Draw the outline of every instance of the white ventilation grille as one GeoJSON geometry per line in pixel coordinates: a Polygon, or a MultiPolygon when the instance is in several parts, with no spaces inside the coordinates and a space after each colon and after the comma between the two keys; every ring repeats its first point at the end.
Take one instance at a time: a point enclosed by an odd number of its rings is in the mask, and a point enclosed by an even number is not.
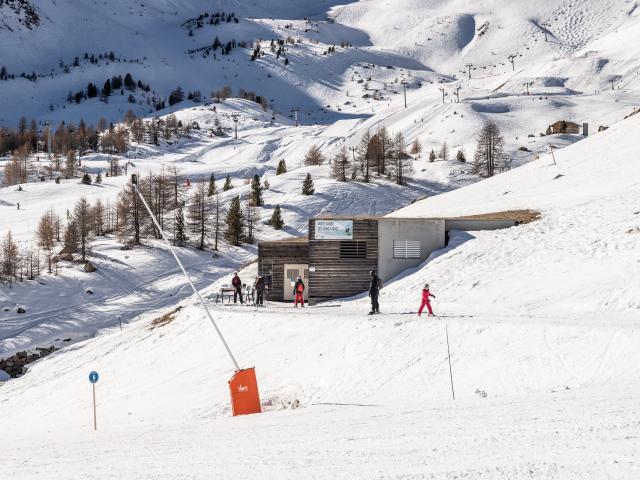
{"type": "Polygon", "coordinates": [[[394,259],[417,259],[421,258],[421,254],[420,241],[406,240],[394,240],[393,247],[393,255],[394,259]]]}

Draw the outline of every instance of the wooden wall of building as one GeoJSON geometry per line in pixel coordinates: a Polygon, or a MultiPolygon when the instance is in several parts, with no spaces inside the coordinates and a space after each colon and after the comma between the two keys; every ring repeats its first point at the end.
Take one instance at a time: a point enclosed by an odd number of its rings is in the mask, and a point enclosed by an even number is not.
{"type": "Polygon", "coordinates": [[[284,283],[284,264],[308,264],[308,244],[306,240],[260,242],[258,248],[258,273],[266,278],[270,275],[271,289],[268,299],[276,301],[283,301],[284,283]]]}
{"type": "Polygon", "coordinates": [[[315,220],[311,219],[309,223],[309,249],[308,253],[310,270],[309,277],[309,296],[311,301],[317,301],[352,296],[368,290],[370,283],[370,270],[377,270],[378,260],[378,221],[374,219],[353,219],[353,240],[366,242],[367,246],[366,258],[340,258],[340,246],[341,240],[315,240],[315,220]]]}

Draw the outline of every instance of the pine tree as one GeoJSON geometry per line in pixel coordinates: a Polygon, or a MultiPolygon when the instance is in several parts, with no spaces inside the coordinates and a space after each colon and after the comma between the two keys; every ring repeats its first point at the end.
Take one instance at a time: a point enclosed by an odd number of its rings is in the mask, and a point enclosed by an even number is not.
{"type": "Polygon", "coordinates": [[[265,177],[263,182],[263,186],[262,189],[265,190],[269,190],[270,186],[270,184],[268,180],[269,179],[265,177]]]}
{"type": "Polygon", "coordinates": [[[184,205],[181,201],[178,206],[177,210],[175,214],[175,226],[174,241],[174,245],[181,247],[185,244],[187,239],[185,231],[184,217],[184,213],[183,209],[184,205]]]}
{"type": "Polygon", "coordinates": [[[101,172],[98,172],[98,173],[95,179],[95,183],[97,184],[101,184],[102,182],[102,177],[101,172]]]}
{"type": "Polygon", "coordinates": [[[276,172],[276,175],[280,175],[286,173],[287,171],[286,163],[284,159],[281,159],[278,164],[276,172]]]}
{"type": "Polygon", "coordinates": [[[79,243],[78,236],[78,230],[75,221],[71,221],[67,226],[64,236],[64,245],[63,252],[69,254],[77,252],[79,243]]]}
{"type": "Polygon", "coordinates": [[[242,211],[239,196],[237,196],[232,199],[226,218],[226,222],[227,228],[225,232],[225,238],[230,244],[238,246],[241,245],[243,239],[244,221],[244,215],[242,211]]]}
{"type": "Polygon", "coordinates": [[[466,162],[466,158],[463,151],[462,150],[458,150],[456,157],[456,158],[459,162],[464,163],[466,162]]]}
{"type": "Polygon", "coordinates": [[[284,222],[281,215],[281,209],[280,205],[276,205],[276,207],[275,207],[269,223],[274,229],[279,230],[283,228],[284,226],[284,222]]]}
{"type": "Polygon", "coordinates": [[[209,181],[207,196],[209,197],[213,196],[217,194],[217,188],[214,173],[211,173],[209,181]]]}
{"type": "Polygon", "coordinates": [[[225,191],[225,192],[234,188],[233,184],[232,186],[230,175],[228,174],[226,178],[225,183],[223,186],[223,191],[225,191]]]}
{"type": "Polygon", "coordinates": [[[251,182],[251,204],[254,206],[262,206],[264,203],[262,196],[262,188],[258,174],[254,174],[254,176],[251,182]]]}
{"type": "Polygon", "coordinates": [[[341,182],[346,182],[350,165],[348,153],[344,145],[333,160],[331,167],[332,177],[337,180],[341,182]]]}
{"type": "Polygon", "coordinates": [[[429,155],[429,160],[430,162],[434,162],[436,159],[437,158],[434,150],[432,149],[429,155]]]}
{"type": "Polygon", "coordinates": [[[85,185],[91,185],[92,181],[91,177],[89,174],[85,172],[82,178],[81,183],[85,185]]]}
{"type": "Polygon", "coordinates": [[[310,173],[308,173],[302,185],[302,194],[305,195],[313,195],[315,192],[314,184],[312,179],[310,173]]]}

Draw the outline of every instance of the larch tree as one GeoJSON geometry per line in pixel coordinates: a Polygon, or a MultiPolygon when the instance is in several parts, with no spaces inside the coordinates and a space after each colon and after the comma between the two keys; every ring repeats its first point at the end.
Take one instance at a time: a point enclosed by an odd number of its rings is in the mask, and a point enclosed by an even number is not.
{"type": "Polygon", "coordinates": [[[75,150],[68,150],[65,161],[65,178],[71,178],[75,177],[76,173],[77,159],[76,155],[75,150]]]}
{"type": "Polygon", "coordinates": [[[90,236],[92,232],[91,227],[93,222],[92,213],[92,208],[86,197],[83,196],[79,199],[74,208],[73,217],[75,223],[77,227],[77,231],[81,256],[83,263],[86,259],[86,255],[90,236]]]}
{"type": "Polygon", "coordinates": [[[341,182],[347,182],[349,169],[350,164],[349,157],[347,150],[345,146],[344,145],[334,158],[331,167],[331,173],[333,178],[341,182]]]}
{"type": "Polygon", "coordinates": [[[10,229],[6,234],[2,242],[0,253],[1,253],[0,272],[3,278],[10,282],[16,278],[17,269],[19,261],[19,249],[17,244],[13,239],[10,229]]]}
{"type": "Polygon", "coordinates": [[[482,177],[492,177],[494,174],[507,168],[506,156],[504,150],[504,139],[501,135],[498,127],[494,122],[490,121],[485,123],[477,138],[476,149],[474,160],[474,172],[482,177]]]}
{"type": "Polygon", "coordinates": [[[372,150],[372,138],[369,129],[367,129],[361,139],[358,148],[358,155],[359,169],[362,175],[362,180],[367,184],[370,180],[370,166],[375,160],[374,152],[372,150]]]}
{"type": "Polygon", "coordinates": [[[449,149],[446,140],[445,140],[442,145],[440,149],[439,155],[442,160],[444,161],[448,161],[449,159],[449,149]]]}
{"type": "Polygon", "coordinates": [[[416,138],[412,144],[411,147],[410,152],[412,155],[416,155],[418,158],[422,150],[422,146],[418,138],[416,138]]]}
{"type": "Polygon", "coordinates": [[[254,234],[255,226],[258,220],[258,209],[257,209],[253,199],[250,197],[247,201],[245,207],[246,227],[246,231],[245,238],[246,242],[252,244],[254,241],[254,234]]]}
{"type": "Polygon", "coordinates": [[[206,182],[202,181],[197,183],[193,193],[191,197],[191,201],[188,207],[188,221],[191,228],[191,232],[198,236],[198,249],[204,250],[204,244],[206,235],[208,231],[208,223],[211,207],[210,199],[208,195],[208,187],[206,182]]]}
{"type": "Polygon", "coordinates": [[[325,162],[325,158],[320,149],[317,145],[313,145],[307,152],[305,156],[303,161],[304,165],[311,166],[316,166],[321,165],[325,162]]]}
{"type": "Polygon", "coordinates": [[[174,226],[174,245],[181,247],[183,247],[187,240],[185,228],[185,221],[184,216],[183,205],[184,204],[180,203],[177,208],[175,213],[174,226]]]}

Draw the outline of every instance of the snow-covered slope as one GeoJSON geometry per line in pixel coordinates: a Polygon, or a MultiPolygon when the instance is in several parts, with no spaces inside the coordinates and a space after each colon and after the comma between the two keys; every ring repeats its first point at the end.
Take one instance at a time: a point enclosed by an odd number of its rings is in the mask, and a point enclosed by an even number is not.
{"type": "Polygon", "coordinates": [[[27,375],[0,387],[0,438],[10,438],[17,448],[0,452],[4,472],[13,478],[28,478],[45,469],[51,479],[73,476],[111,478],[148,476],[156,478],[215,476],[232,479],[250,474],[273,478],[386,478],[521,478],[558,479],[635,478],[640,473],[636,398],[640,385],[635,370],[640,350],[637,277],[640,223],[636,132],[640,129],[640,114],[590,138],[556,153],[557,166],[549,156],[495,178],[420,202],[393,214],[399,216],[463,215],[524,208],[540,210],[541,220],[503,231],[454,234],[450,245],[421,268],[384,286],[381,301],[384,316],[365,317],[367,299],[347,300],[301,311],[273,303],[262,311],[211,305],[242,366],[256,365],[266,414],[229,420],[227,381],[232,366],[198,306],[190,300],[169,325],[153,328],[149,321],[163,312],[149,313],[138,323],[66,349],[34,365],[27,375]],[[431,283],[439,318],[413,319],[423,282],[431,283]],[[91,431],[90,387],[85,375],[94,368],[103,374],[98,387],[99,432],[91,431]],[[456,401],[451,401],[444,322],[448,323],[456,401]],[[85,459],[97,450],[105,452],[101,473],[94,474],[85,459]],[[299,400],[301,408],[289,410],[292,401],[299,400]]]}

